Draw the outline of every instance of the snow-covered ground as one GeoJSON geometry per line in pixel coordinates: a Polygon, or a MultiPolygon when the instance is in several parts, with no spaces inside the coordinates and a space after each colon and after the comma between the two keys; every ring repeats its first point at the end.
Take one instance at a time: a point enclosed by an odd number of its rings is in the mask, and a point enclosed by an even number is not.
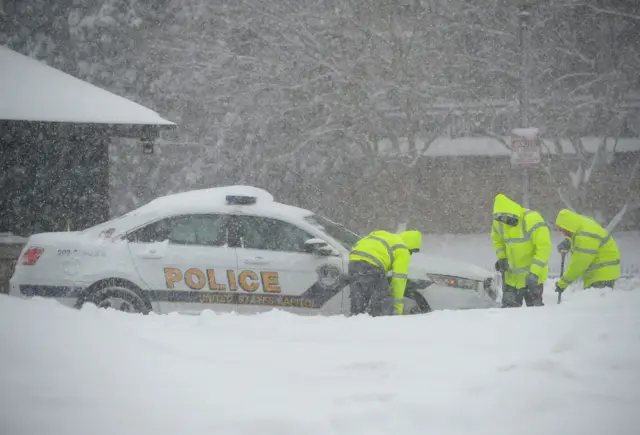
{"type": "Polygon", "coordinates": [[[388,318],[304,317],[278,312],[249,316],[205,312],[198,316],[128,314],[88,307],[80,311],[63,307],[51,300],[22,300],[0,295],[0,339],[2,366],[0,373],[0,433],[10,435],[240,434],[279,435],[381,434],[600,435],[637,435],[640,420],[640,279],[609,290],[567,292],[562,304],[556,305],[552,282],[546,290],[546,307],[537,308],[477,310],[388,318]]]}

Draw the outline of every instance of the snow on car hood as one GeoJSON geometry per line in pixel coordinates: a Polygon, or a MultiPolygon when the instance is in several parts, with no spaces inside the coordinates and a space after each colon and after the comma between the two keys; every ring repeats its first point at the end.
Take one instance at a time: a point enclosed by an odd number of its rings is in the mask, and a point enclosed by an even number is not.
{"type": "Polygon", "coordinates": [[[413,278],[414,273],[422,278],[425,273],[427,274],[431,273],[458,277],[477,280],[482,280],[493,277],[491,272],[475,264],[443,257],[434,257],[419,253],[411,255],[410,274],[413,278]]]}

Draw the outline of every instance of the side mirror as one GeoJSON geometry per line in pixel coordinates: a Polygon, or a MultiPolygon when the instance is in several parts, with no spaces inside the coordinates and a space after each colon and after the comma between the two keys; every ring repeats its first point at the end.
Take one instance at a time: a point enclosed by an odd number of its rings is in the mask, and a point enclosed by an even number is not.
{"type": "Polygon", "coordinates": [[[326,242],[324,240],[317,238],[313,238],[305,241],[305,246],[308,252],[321,256],[330,256],[339,255],[339,253],[326,242]]]}

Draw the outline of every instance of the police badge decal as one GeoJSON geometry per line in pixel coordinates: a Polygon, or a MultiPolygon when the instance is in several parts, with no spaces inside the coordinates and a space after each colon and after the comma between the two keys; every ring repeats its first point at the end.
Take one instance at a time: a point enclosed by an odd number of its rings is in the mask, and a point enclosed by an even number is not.
{"type": "Polygon", "coordinates": [[[316,270],[318,277],[317,284],[324,290],[335,290],[339,286],[340,282],[341,271],[338,267],[328,264],[324,264],[316,270]]]}

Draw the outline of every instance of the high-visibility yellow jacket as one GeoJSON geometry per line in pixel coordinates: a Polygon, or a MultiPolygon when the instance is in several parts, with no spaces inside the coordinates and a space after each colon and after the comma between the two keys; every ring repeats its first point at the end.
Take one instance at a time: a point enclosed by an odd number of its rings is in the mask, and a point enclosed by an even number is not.
{"type": "Polygon", "coordinates": [[[541,215],[537,212],[524,208],[514,201],[502,194],[498,194],[494,201],[493,215],[494,220],[497,214],[507,214],[518,218],[516,226],[512,226],[493,220],[491,235],[494,249],[498,259],[507,259],[510,267],[505,273],[505,284],[519,289],[526,287],[526,279],[529,273],[537,275],[539,284],[544,283],[548,277],[548,262],[552,250],[552,246],[549,229],[541,215]]]}
{"type": "Polygon", "coordinates": [[[385,273],[392,272],[391,283],[391,295],[396,300],[394,306],[396,313],[401,314],[405,305],[400,301],[404,296],[410,262],[411,251],[420,249],[422,242],[422,236],[420,232],[415,230],[406,231],[398,234],[382,230],[378,230],[370,233],[359,241],[352,247],[349,257],[349,261],[365,261],[380,268],[385,273]]]}
{"type": "Polygon", "coordinates": [[[582,276],[585,288],[596,282],[611,281],[618,279],[621,273],[620,260],[620,254],[617,244],[604,228],[591,218],[578,214],[567,209],[562,209],[558,214],[555,222],[557,226],[572,234],[570,238],[571,244],[570,261],[557,285],[564,290],[571,283],[582,276]]]}

